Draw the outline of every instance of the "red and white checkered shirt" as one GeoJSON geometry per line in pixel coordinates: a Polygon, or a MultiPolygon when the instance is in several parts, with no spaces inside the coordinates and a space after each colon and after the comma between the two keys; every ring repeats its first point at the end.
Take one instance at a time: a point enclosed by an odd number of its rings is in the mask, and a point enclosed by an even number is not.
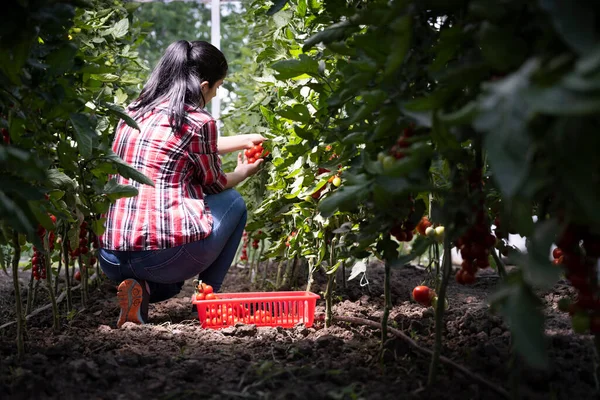
{"type": "Polygon", "coordinates": [[[207,111],[186,106],[187,115],[181,131],[173,132],[169,124],[166,103],[140,117],[135,117],[133,111],[128,112],[136,121],[141,130],[132,129],[121,120],[117,128],[112,150],[126,162],[153,180],[155,187],[138,183],[120,176],[115,177],[119,184],[135,186],[140,193],[135,197],[121,198],[111,205],[106,215],[106,229],[101,238],[101,246],[105,249],[135,251],[164,249],[203,239],[211,233],[213,221],[209,208],[205,205],[204,194],[215,194],[224,190],[228,179],[222,169],[217,147],[217,131],[216,122],[207,111]]]}

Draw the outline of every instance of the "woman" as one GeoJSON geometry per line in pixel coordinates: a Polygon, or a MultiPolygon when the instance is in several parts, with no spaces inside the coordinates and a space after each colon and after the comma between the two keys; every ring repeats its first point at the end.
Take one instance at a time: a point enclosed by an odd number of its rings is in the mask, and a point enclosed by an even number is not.
{"type": "Polygon", "coordinates": [[[223,172],[219,155],[252,147],[265,139],[257,134],[218,138],[216,122],[204,108],[211,100],[227,74],[228,66],[224,56],[217,48],[204,41],[189,42],[181,40],[170,45],[152,73],[139,97],[128,109],[128,113],[137,123],[140,129],[134,129],[120,120],[113,143],[113,152],[154,181],[154,186],[143,185],[121,176],[116,177],[118,184],[134,185],[140,193],[134,197],[120,199],[110,207],[106,215],[106,232],[101,236],[100,265],[109,279],[120,282],[117,295],[121,310],[117,326],[127,322],[146,323],[148,315],[148,303],[168,299],[179,293],[185,280],[196,276],[218,291],[232,262],[246,223],[246,206],[240,194],[231,188],[257,172],[263,160],[250,164],[238,153],[237,167],[230,173],[223,172]]]}

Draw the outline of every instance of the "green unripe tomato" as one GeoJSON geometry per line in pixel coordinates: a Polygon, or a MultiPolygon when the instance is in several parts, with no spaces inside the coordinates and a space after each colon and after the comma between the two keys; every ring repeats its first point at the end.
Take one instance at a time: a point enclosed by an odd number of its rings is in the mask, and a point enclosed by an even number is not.
{"type": "MultiPolygon", "coordinates": [[[[434,310],[438,309],[437,308],[438,298],[438,296],[434,296],[431,301],[431,305],[434,310]]],[[[443,300],[445,300],[444,308],[446,311],[449,307],[449,303],[447,299],[447,298],[443,300]]]]}
{"type": "Polygon", "coordinates": [[[431,237],[435,236],[436,233],[434,228],[430,226],[431,227],[426,228],[425,232],[426,236],[431,237]]]}
{"type": "Polygon", "coordinates": [[[443,241],[444,237],[445,230],[443,226],[439,226],[435,228],[435,236],[438,241],[443,241]]]}
{"type": "Polygon", "coordinates": [[[333,180],[332,183],[335,187],[339,187],[340,186],[342,181],[340,180],[342,179],[336,176],[333,180]]]}
{"type": "Polygon", "coordinates": [[[382,162],[384,171],[388,171],[392,169],[394,166],[396,162],[396,160],[393,156],[389,155],[386,155],[383,160],[382,162]]]}
{"type": "Polygon", "coordinates": [[[379,152],[377,156],[377,158],[378,162],[382,163],[384,158],[385,158],[386,154],[383,152],[379,152]]]}

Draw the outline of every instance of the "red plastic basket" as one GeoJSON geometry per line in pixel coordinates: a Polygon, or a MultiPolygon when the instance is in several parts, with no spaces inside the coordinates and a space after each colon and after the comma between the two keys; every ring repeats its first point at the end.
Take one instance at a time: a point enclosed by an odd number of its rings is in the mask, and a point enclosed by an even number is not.
{"type": "Polygon", "coordinates": [[[313,325],[316,301],[320,296],[314,293],[305,291],[286,291],[284,292],[258,292],[236,293],[218,293],[216,300],[196,300],[195,295],[192,296],[192,303],[196,305],[200,322],[203,328],[221,329],[229,326],[233,326],[237,323],[254,324],[258,326],[286,327],[292,327],[298,323],[303,323],[308,327],[313,325]]]}

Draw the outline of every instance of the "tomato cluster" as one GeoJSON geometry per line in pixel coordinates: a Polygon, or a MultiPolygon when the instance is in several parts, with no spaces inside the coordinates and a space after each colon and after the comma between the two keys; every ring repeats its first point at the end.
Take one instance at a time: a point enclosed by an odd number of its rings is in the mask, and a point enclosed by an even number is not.
{"type": "Polygon", "coordinates": [[[258,144],[249,149],[245,149],[245,155],[248,161],[248,163],[252,164],[259,159],[263,157],[265,157],[269,155],[269,151],[265,151],[262,146],[262,144],[258,144]]]}
{"type": "Polygon", "coordinates": [[[572,318],[573,330],[578,333],[585,333],[600,334],[600,293],[597,276],[597,263],[600,256],[600,235],[594,235],[589,233],[586,228],[570,224],[565,230],[557,241],[558,247],[553,250],[554,264],[564,266],[566,272],[565,276],[577,291],[577,300],[571,304],[569,300],[559,303],[559,307],[564,311],[568,311],[572,318]]]}
{"type": "MultiPolygon", "coordinates": [[[[252,244],[252,246],[254,249],[258,249],[260,241],[258,238],[254,238],[252,244]]],[[[259,230],[257,233],[258,235],[262,234],[262,231],[259,230]]]]}
{"type": "Polygon", "coordinates": [[[470,228],[464,235],[457,240],[455,244],[463,259],[460,270],[456,273],[456,281],[461,284],[472,284],[475,280],[475,275],[478,269],[484,269],[489,267],[489,248],[495,245],[496,237],[490,232],[485,220],[478,218],[476,224],[470,228]]]}
{"type": "Polygon", "coordinates": [[[243,233],[243,238],[242,253],[240,257],[240,261],[247,261],[248,259],[247,249],[248,243],[248,234],[245,230],[243,233]]]}
{"type": "Polygon", "coordinates": [[[69,242],[70,257],[73,258],[77,257],[80,255],[86,255],[89,251],[89,247],[87,246],[88,242],[87,235],[88,237],[87,226],[87,222],[83,221],[80,227],[79,238],[79,247],[75,249],[72,249],[69,242]]]}
{"type": "Polygon", "coordinates": [[[411,205],[410,213],[405,219],[397,223],[391,228],[390,233],[393,236],[400,242],[408,242],[412,241],[413,237],[413,232],[417,225],[413,221],[413,215],[415,211],[414,204],[414,199],[410,195],[408,200],[411,205]]]}
{"type": "Polygon", "coordinates": [[[196,288],[196,292],[195,296],[196,300],[214,300],[218,297],[214,294],[213,287],[203,282],[199,282],[196,288]]]}
{"type": "Polygon", "coordinates": [[[396,159],[400,159],[404,158],[406,154],[405,150],[410,147],[411,143],[409,138],[414,135],[414,131],[412,127],[404,128],[402,135],[399,136],[395,144],[391,147],[389,152],[391,156],[392,156],[396,159]]]}
{"type": "Polygon", "coordinates": [[[35,280],[46,279],[46,275],[45,258],[42,252],[34,247],[34,253],[31,259],[32,267],[32,275],[35,280]]]}
{"type": "Polygon", "coordinates": [[[494,246],[496,242],[496,236],[491,233],[489,228],[487,214],[484,209],[484,203],[482,193],[484,183],[482,179],[482,170],[475,168],[470,172],[468,181],[470,190],[480,195],[479,204],[474,210],[476,215],[475,224],[468,229],[466,233],[457,240],[455,244],[460,253],[463,260],[461,267],[456,275],[456,281],[460,284],[472,284],[475,280],[475,275],[478,269],[484,269],[490,267],[489,260],[490,248],[494,246]]]}
{"type": "MultiPolygon", "coordinates": [[[[240,304],[236,304],[228,305],[224,304],[207,307],[206,312],[206,316],[204,322],[204,326],[233,326],[238,323],[251,324],[269,324],[277,322],[278,318],[274,316],[267,310],[257,310],[253,313],[246,307],[240,304]]],[[[290,314],[286,317],[281,317],[282,320],[295,318],[290,314]]]]}

